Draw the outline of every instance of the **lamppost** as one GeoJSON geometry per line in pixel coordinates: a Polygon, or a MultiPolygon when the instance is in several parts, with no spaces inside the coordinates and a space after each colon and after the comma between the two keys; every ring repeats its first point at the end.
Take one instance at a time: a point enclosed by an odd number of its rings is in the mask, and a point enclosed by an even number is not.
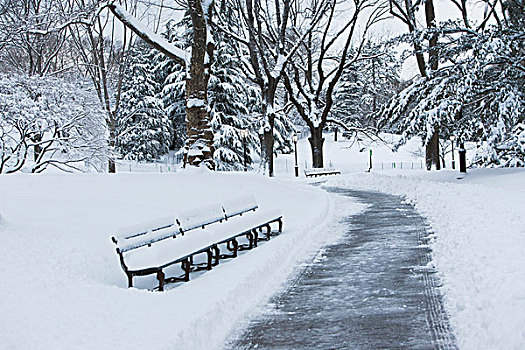
{"type": "Polygon", "coordinates": [[[293,136],[293,140],[295,148],[295,177],[299,177],[299,171],[298,160],[297,145],[298,137],[296,133],[293,136]]]}
{"type": "Polygon", "coordinates": [[[459,147],[460,147],[458,151],[459,155],[459,167],[460,173],[464,173],[465,174],[467,173],[466,166],[466,150],[464,144],[464,142],[461,142],[459,147]]]}
{"type": "Polygon", "coordinates": [[[247,172],[247,140],[248,132],[246,129],[242,129],[244,130],[241,130],[241,135],[243,139],[243,151],[244,155],[243,157],[244,171],[247,172]]]}
{"type": "Polygon", "coordinates": [[[454,171],[455,167],[455,163],[454,152],[454,148],[455,136],[454,135],[450,136],[450,137],[452,149],[452,168],[454,171]]]}

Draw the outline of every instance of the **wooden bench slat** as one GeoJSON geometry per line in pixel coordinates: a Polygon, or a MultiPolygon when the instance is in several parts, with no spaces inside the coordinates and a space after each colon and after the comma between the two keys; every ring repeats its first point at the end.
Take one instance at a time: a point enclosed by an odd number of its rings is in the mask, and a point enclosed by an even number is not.
{"type": "Polygon", "coordinates": [[[235,198],[224,201],[222,207],[223,205],[224,212],[227,218],[229,218],[237,215],[241,215],[247,212],[256,210],[259,207],[253,195],[248,195],[241,197],[235,198]]]}
{"type": "Polygon", "coordinates": [[[176,224],[175,219],[171,216],[169,217],[163,217],[156,219],[123,227],[116,230],[115,234],[112,238],[115,243],[147,234],[148,231],[153,231],[165,228],[172,226],[176,224]]]}
{"type": "Polygon", "coordinates": [[[215,243],[222,243],[245,234],[253,229],[261,227],[282,218],[281,211],[276,209],[274,210],[267,210],[250,213],[216,226],[210,227],[209,231],[215,243]]]}
{"type": "Polygon", "coordinates": [[[152,231],[149,231],[144,235],[139,236],[119,242],[118,247],[122,253],[136,249],[141,247],[150,245],[157,242],[164,240],[168,238],[173,238],[177,235],[181,235],[178,225],[152,231]]]}
{"type": "Polygon", "coordinates": [[[178,222],[180,227],[183,231],[189,231],[196,228],[206,226],[206,225],[218,222],[225,220],[225,215],[221,203],[214,203],[200,208],[188,210],[179,214],[178,218],[178,222]]]}

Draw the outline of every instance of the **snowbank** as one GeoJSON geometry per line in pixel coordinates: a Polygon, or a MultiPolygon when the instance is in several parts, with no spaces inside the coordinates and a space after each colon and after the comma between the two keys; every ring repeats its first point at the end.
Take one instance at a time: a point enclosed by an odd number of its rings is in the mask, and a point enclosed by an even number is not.
{"type": "Polygon", "coordinates": [[[203,169],[169,174],[140,174],[100,175],[96,174],[58,175],[21,175],[0,177],[0,207],[3,217],[0,227],[0,246],[2,286],[0,290],[0,347],[6,349],[214,349],[221,347],[226,337],[246,317],[252,313],[270,297],[294,271],[294,266],[314,256],[320,246],[337,238],[343,230],[335,223],[341,215],[359,211],[361,206],[341,197],[335,197],[311,186],[246,174],[211,173],[203,169]],[[156,285],[154,277],[134,278],[137,288],[127,289],[125,275],[121,269],[110,238],[118,227],[169,215],[186,209],[250,193],[254,193],[261,208],[281,208],[284,219],[284,233],[255,249],[245,252],[236,259],[222,261],[218,267],[164,293],[154,293],[146,290],[156,285]]]}
{"type": "Polygon", "coordinates": [[[446,305],[461,349],[525,349],[525,185],[525,170],[486,169],[472,172],[463,180],[456,180],[457,172],[447,171],[435,173],[409,171],[397,175],[381,173],[361,173],[330,180],[329,185],[375,190],[401,195],[415,204],[418,211],[426,216],[436,235],[432,245],[434,261],[442,278],[446,305]]]}

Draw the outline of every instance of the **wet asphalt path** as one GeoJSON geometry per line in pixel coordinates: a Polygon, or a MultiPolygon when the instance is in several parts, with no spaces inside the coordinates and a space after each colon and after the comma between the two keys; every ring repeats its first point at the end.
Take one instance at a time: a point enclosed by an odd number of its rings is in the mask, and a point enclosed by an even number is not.
{"type": "Polygon", "coordinates": [[[338,243],[324,248],[313,262],[296,277],[284,291],[273,298],[262,315],[248,322],[243,329],[226,345],[226,349],[417,349],[456,349],[454,338],[451,331],[438,288],[439,282],[433,269],[426,267],[430,260],[429,250],[426,246],[429,229],[422,217],[399,197],[379,193],[328,188],[329,191],[353,197],[370,206],[364,212],[345,218],[349,230],[338,243]]]}

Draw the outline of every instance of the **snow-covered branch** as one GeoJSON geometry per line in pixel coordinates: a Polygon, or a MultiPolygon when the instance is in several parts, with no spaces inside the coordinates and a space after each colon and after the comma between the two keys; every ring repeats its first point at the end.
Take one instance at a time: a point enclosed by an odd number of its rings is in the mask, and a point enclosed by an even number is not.
{"type": "Polygon", "coordinates": [[[166,39],[150,30],[120,5],[115,3],[109,3],[107,6],[111,11],[124,25],[132,30],[138,36],[156,49],[165,54],[174,60],[182,64],[187,65],[189,64],[189,54],[185,51],[168,42],[166,39]]]}

